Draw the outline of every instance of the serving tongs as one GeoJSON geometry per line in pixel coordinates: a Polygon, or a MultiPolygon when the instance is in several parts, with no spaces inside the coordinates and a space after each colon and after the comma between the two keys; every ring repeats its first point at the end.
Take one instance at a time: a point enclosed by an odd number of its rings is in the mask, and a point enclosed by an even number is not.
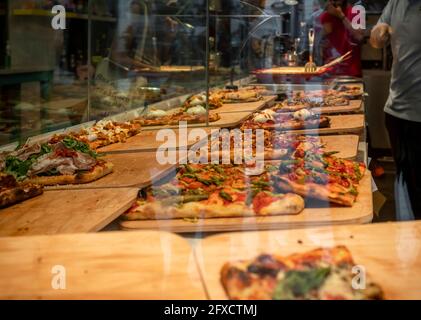
{"type": "Polygon", "coordinates": [[[314,51],[314,45],[315,33],[313,28],[310,28],[309,33],[309,46],[310,48],[309,61],[305,66],[305,72],[309,73],[313,73],[317,71],[317,67],[315,63],[314,64],[314,59],[313,55],[314,51]]]}
{"type": "Polygon", "coordinates": [[[330,62],[322,67],[322,68],[326,69],[346,61],[350,59],[351,59],[352,55],[352,51],[348,51],[347,53],[342,56],[335,59],[330,62]]]}

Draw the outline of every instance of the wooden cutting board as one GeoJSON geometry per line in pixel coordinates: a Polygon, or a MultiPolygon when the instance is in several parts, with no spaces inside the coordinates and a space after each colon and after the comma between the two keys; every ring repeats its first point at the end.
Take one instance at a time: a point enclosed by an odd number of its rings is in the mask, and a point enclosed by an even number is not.
{"type": "Polygon", "coordinates": [[[325,145],[325,151],[328,152],[339,151],[339,153],[335,154],[336,157],[346,159],[354,159],[357,157],[358,153],[359,136],[355,135],[334,135],[330,136],[321,136],[320,138],[325,145]]]}
{"type": "Polygon", "coordinates": [[[215,111],[221,114],[222,113],[243,112],[243,111],[254,112],[258,111],[264,107],[272,105],[276,99],[276,96],[265,96],[261,101],[245,103],[235,103],[225,104],[220,108],[215,111]]]}
{"type": "Polygon", "coordinates": [[[237,111],[239,112],[222,113],[220,114],[221,118],[221,119],[215,122],[213,122],[209,124],[211,127],[228,128],[236,127],[241,125],[243,121],[244,121],[254,112],[246,111],[237,111]]]}
{"type": "Polygon", "coordinates": [[[371,182],[371,174],[367,173],[361,182],[359,195],[356,203],[352,208],[336,206],[329,207],[307,208],[298,215],[292,215],[261,217],[231,218],[202,219],[197,222],[184,221],[180,219],[170,220],[125,221],[120,221],[120,226],[123,231],[152,229],[163,230],[179,233],[214,232],[257,230],[286,229],[291,229],[306,228],[325,225],[359,224],[370,223],[373,218],[373,208],[371,182]]]}
{"type": "MultiPolygon", "coordinates": [[[[101,158],[114,164],[114,171],[98,180],[87,184],[55,186],[46,188],[49,190],[66,190],[83,189],[110,188],[143,187],[150,184],[154,181],[158,180],[175,170],[176,164],[159,164],[156,158],[158,154],[155,152],[135,152],[131,153],[123,153],[109,154],[101,158]]],[[[171,151],[178,155],[177,149],[171,151]]]]}
{"type": "Polygon", "coordinates": [[[220,271],[225,262],[247,259],[252,259],[263,253],[274,254],[285,256],[295,253],[301,253],[321,247],[332,247],[338,245],[345,245],[350,251],[356,264],[363,266],[374,282],[380,285],[383,289],[387,299],[421,299],[421,222],[409,222],[404,223],[393,223],[375,224],[363,226],[340,226],[298,230],[254,232],[222,234],[210,237],[197,244],[195,251],[199,266],[205,282],[206,289],[211,299],[219,300],[228,299],[220,282],[220,271]]]}
{"type": "Polygon", "coordinates": [[[86,234],[13,238],[0,238],[0,299],[7,299],[113,299],[176,300],[187,299],[204,300],[206,297],[191,248],[187,241],[175,235],[161,232],[143,232],[129,233],[114,232],[110,233],[86,234]],[[55,266],[64,267],[65,275],[65,290],[54,290],[52,284],[55,276],[52,272],[55,266]]]}
{"type": "MultiPolygon", "coordinates": [[[[124,143],[120,143],[114,144],[98,149],[98,152],[107,153],[111,153],[133,151],[153,151],[159,148],[164,142],[157,140],[160,130],[155,130],[153,131],[144,131],[136,136],[130,138],[124,143]]],[[[186,133],[182,133],[182,136],[186,134],[186,139],[180,139],[180,129],[173,129],[177,142],[176,148],[190,147],[195,144],[199,140],[189,140],[188,138],[189,134],[194,134],[191,129],[187,129],[186,133]]],[[[208,134],[210,133],[211,129],[206,127],[201,128],[208,134]]]]}
{"type": "Polygon", "coordinates": [[[72,233],[96,232],[102,229],[131,207],[137,197],[138,189],[134,188],[130,189],[122,189],[69,190],[63,191],[47,191],[42,195],[5,209],[0,210],[0,236],[13,236],[46,235],[72,233]]]}

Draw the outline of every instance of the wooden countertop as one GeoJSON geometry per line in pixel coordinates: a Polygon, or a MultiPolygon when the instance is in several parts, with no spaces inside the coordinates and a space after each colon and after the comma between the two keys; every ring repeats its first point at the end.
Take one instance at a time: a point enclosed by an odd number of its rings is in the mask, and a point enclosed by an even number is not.
{"type": "Polygon", "coordinates": [[[110,233],[13,238],[0,238],[0,299],[140,299],[144,300],[155,299],[169,299],[173,300],[188,299],[206,299],[192,250],[187,241],[175,235],[161,232],[144,232],[122,233],[110,233]],[[62,290],[60,285],[66,286],[62,290]]]}
{"type": "Polygon", "coordinates": [[[226,299],[227,297],[220,283],[220,270],[224,263],[237,260],[252,259],[262,253],[277,254],[284,256],[294,253],[304,252],[321,247],[330,247],[338,245],[345,245],[350,251],[356,264],[363,266],[374,282],[378,283],[383,289],[387,299],[421,299],[421,222],[408,222],[406,223],[389,223],[360,226],[334,226],[315,229],[233,233],[212,236],[197,244],[195,251],[205,283],[207,291],[212,299],[226,299]]]}

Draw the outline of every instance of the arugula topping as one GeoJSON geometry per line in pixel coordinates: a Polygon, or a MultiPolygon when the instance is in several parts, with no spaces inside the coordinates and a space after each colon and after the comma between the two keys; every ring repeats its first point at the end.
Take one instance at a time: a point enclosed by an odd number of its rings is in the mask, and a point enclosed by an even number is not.
{"type": "Polygon", "coordinates": [[[355,163],[354,166],[355,173],[358,180],[361,180],[362,176],[362,175],[359,164],[357,163],[355,163]]]}
{"type": "Polygon", "coordinates": [[[340,153],[339,151],[333,151],[329,152],[324,152],[323,155],[325,157],[329,157],[334,155],[340,153]]]}
{"type": "Polygon", "coordinates": [[[99,155],[94,151],[90,149],[89,145],[81,141],[79,141],[70,137],[65,137],[62,141],[66,148],[83,153],[87,154],[96,159],[99,155]]]}
{"type": "Polygon", "coordinates": [[[44,155],[52,152],[52,147],[47,144],[41,144],[41,151],[37,154],[32,154],[28,159],[23,161],[14,156],[10,156],[6,157],[5,166],[5,172],[14,176],[17,180],[21,180],[26,178],[27,174],[31,167],[36,161],[39,158],[44,155]]]}
{"type": "Polygon", "coordinates": [[[33,163],[34,162],[29,159],[25,161],[22,161],[17,158],[13,157],[7,157],[5,163],[5,172],[12,175],[17,179],[20,180],[25,178],[29,170],[33,163]]]}
{"type": "Polygon", "coordinates": [[[278,170],[278,167],[274,165],[267,165],[265,169],[266,169],[266,171],[270,173],[270,172],[274,172],[278,170]]]}
{"type": "Polygon", "coordinates": [[[219,194],[221,197],[222,198],[228,201],[232,202],[233,200],[233,198],[229,194],[222,190],[219,194]]]}
{"type": "Polygon", "coordinates": [[[225,173],[224,171],[219,165],[215,164],[211,166],[213,167],[212,168],[218,173],[222,175],[226,174],[225,173]]]}
{"type": "Polygon", "coordinates": [[[271,186],[270,182],[269,182],[262,180],[258,180],[260,181],[253,181],[252,183],[254,188],[261,189],[267,188],[271,186]]]}
{"type": "Polygon", "coordinates": [[[291,270],[286,272],[285,276],[277,285],[272,298],[275,300],[289,300],[297,298],[308,298],[308,294],[313,290],[315,290],[321,287],[331,272],[331,268],[317,268],[306,271],[301,271],[291,270]]]}
{"type": "Polygon", "coordinates": [[[355,196],[358,196],[358,192],[356,188],[352,185],[349,191],[350,193],[351,194],[355,196]]]}
{"type": "Polygon", "coordinates": [[[196,173],[196,171],[190,166],[186,164],[184,167],[185,167],[187,173],[192,174],[196,173]]]}

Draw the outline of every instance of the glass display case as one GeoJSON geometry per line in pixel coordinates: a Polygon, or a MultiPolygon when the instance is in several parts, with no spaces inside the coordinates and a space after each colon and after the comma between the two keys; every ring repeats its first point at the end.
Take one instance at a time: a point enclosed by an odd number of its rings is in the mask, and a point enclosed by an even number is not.
{"type": "MultiPolygon", "coordinates": [[[[0,77],[1,105],[0,140],[2,145],[24,141],[30,137],[133,111],[126,118],[148,113],[149,111],[180,107],[189,95],[227,86],[242,86],[259,82],[271,84],[278,82],[276,87],[269,87],[278,93],[283,92],[292,79],[284,78],[278,81],[272,77],[261,82],[255,71],[279,67],[305,65],[309,55],[308,31],[312,27],[316,32],[314,60],[319,67],[324,63],[320,46],[320,18],[323,1],[138,1],[109,1],[103,0],[81,1],[66,1],[62,3],[66,13],[64,30],[53,28],[52,21],[56,15],[51,9],[61,1],[1,1],[0,10],[1,33],[0,38],[0,77]]],[[[293,78],[291,83],[312,85],[331,84],[332,75],[310,79],[293,78]]]]}
{"type": "MultiPolygon", "coordinates": [[[[419,213],[408,211],[417,197],[394,173],[399,161],[370,165],[370,149],[387,142],[383,120],[385,104],[390,88],[391,49],[384,37],[377,36],[378,50],[370,34],[388,1],[269,0],[0,0],[0,249],[0,298],[42,298],[215,299],[353,299],[420,298],[421,288],[418,252],[421,245],[420,223],[369,223],[420,218],[419,213]],[[366,28],[357,27],[355,8],[365,8],[366,28]],[[366,266],[371,279],[364,288],[354,281],[355,269],[365,281],[366,266]],[[67,290],[59,272],[69,277],[67,290]],[[398,286],[391,273],[399,276],[398,286]]],[[[401,130],[400,143],[416,157],[416,126],[401,130]]],[[[417,96],[416,90],[401,80],[407,99],[417,96]]],[[[405,39],[415,59],[420,43],[412,47],[412,39],[405,39]]],[[[407,74],[418,85],[419,75],[407,74]]],[[[395,41],[396,32],[383,30],[395,41]]],[[[406,174],[417,166],[405,165],[406,174]]]]}

